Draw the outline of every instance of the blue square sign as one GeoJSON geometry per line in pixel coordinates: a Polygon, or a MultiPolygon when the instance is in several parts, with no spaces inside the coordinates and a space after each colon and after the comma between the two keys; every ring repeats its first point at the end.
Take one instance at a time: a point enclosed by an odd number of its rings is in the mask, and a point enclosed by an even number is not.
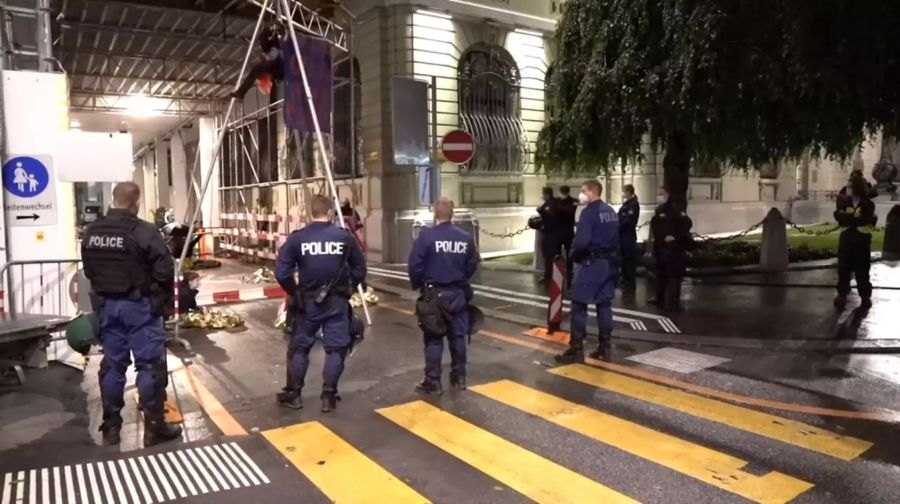
{"type": "Polygon", "coordinates": [[[52,163],[52,157],[44,155],[13,155],[3,164],[2,173],[5,210],[8,217],[7,221],[9,226],[39,226],[56,225],[58,216],[57,199],[55,187],[55,176],[52,163]]]}

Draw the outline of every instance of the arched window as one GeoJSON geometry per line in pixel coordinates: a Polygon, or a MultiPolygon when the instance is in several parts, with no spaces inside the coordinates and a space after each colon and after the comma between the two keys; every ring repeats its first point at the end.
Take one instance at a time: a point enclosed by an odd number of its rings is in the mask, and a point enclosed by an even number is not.
{"type": "Polygon", "coordinates": [[[352,58],[352,71],[350,58],[345,58],[336,65],[334,87],[334,171],[337,176],[352,176],[360,174],[362,165],[360,143],[360,121],[362,96],[361,92],[360,65],[356,58],[352,58]]]}
{"type": "Polygon", "coordinates": [[[470,172],[495,174],[524,171],[528,162],[528,144],[520,118],[519,84],[521,79],[518,67],[509,52],[498,46],[478,43],[472,46],[460,58],[458,67],[459,87],[459,110],[460,126],[474,135],[476,143],[475,155],[467,166],[470,172]]]}

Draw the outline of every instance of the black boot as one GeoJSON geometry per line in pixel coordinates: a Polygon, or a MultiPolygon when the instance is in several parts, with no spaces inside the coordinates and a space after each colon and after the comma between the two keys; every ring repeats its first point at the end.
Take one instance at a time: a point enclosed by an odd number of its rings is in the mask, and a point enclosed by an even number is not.
{"type": "Polygon", "coordinates": [[[121,437],[120,433],[122,424],[122,420],[119,412],[113,413],[103,413],[103,421],[98,430],[102,433],[104,444],[110,446],[120,445],[121,437]]]}
{"type": "Polygon", "coordinates": [[[302,409],[303,407],[301,395],[301,389],[293,389],[285,388],[283,391],[277,394],[277,402],[283,407],[291,409],[302,409]]]}
{"type": "Polygon", "coordinates": [[[465,376],[459,376],[457,377],[451,376],[450,381],[451,385],[455,390],[462,391],[467,389],[465,376]]]}
{"type": "Polygon", "coordinates": [[[596,350],[592,351],[589,355],[592,359],[601,360],[609,360],[611,351],[609,340],[611,336],[600,337],[600,341],[596,350]]]}
{"type": "Polygon", "coordinates": [[[156,420],[151,420],[145,415],[144,442],[144,447],[146,448],[168,441],[179,439],[182,433],[182,428],[178,425],[166,423],[163,416],[156,420]]]}
{"type": "Polygon", "coordinates": [[[871,298],[869,297],[863,297],[861,300],[860,308],[867,310],[871,308],[873,304],[871,298]]]}
{"type": "Polygon", "coordinates": [[[443,391],[441,383],[437,381],[433,381],[426,378],[415,386],[416,390],[422,393],[438,396],[442,395],[443,391]]]}
{"type": "Polygon", "coordinates": [[[337,393],[332,392],[323,392],[321,396],[321,412],[326,413],[331,412],[335,410],[338,399],[337,393]]]}
{"type": "Polygon", "coordinates": [[[555,361],[560,364],[584,363],[584,356],[583,345],[580,343],[572,343],[566,351],[554,357],[555,361]]]}

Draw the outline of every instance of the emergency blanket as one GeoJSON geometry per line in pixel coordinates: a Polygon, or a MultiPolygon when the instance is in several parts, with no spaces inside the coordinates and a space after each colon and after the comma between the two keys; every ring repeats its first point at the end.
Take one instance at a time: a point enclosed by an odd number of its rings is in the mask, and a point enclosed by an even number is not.
{"type": "Polygon", "coordinates": [[[182,316],[182,327],[189,328],[216,329],[227,329],[244,326],[244,320],[237,314],[230,310],[205,309],[202,311],[186,314],[182,316]]]}
{"type": "MultiPolygon", "coordinates": [[[[378,305],[379,299],[375,292],[373,288],[369,287],[365,292],[365,300],[369,306],[378,305]]],[[[350,303],[353,308],[357,308],[362,307],[363,304],[359,292],[354,292],[350,300],[350,303]]]]}
{"type": "Polygon", "coordinates": [[[244,283],[258,284],[263,283],[274,283],[276,280],[274,271],[270,268],[266,267],[262,267],[250,274],[241,277],[241,281],[244,283]]]}

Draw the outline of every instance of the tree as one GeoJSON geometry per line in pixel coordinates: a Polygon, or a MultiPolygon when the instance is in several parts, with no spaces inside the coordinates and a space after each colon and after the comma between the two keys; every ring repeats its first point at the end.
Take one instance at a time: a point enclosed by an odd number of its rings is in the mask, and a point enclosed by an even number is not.
{"type": "Polygon", "coordinates": [[[606,173],[626,163],[639,162],[642,143],[649,137],[652,147],[665,149],[664,180],[675,201],[685,205],[690,163],[695,159],[718,160],[730,166],[748,170],[786,158],[798,158],[808,149],[812,156],[846,158],[857,150],[865,138],[881,129],[888,135],[895,135],[900,125],[900,44],[894,35],[900,23],[900,1],[866,0],[569,0],[557,29],[557,57],[553,65],[552,114],[538,137],[537,167],[549,174],[606,173]]]}

